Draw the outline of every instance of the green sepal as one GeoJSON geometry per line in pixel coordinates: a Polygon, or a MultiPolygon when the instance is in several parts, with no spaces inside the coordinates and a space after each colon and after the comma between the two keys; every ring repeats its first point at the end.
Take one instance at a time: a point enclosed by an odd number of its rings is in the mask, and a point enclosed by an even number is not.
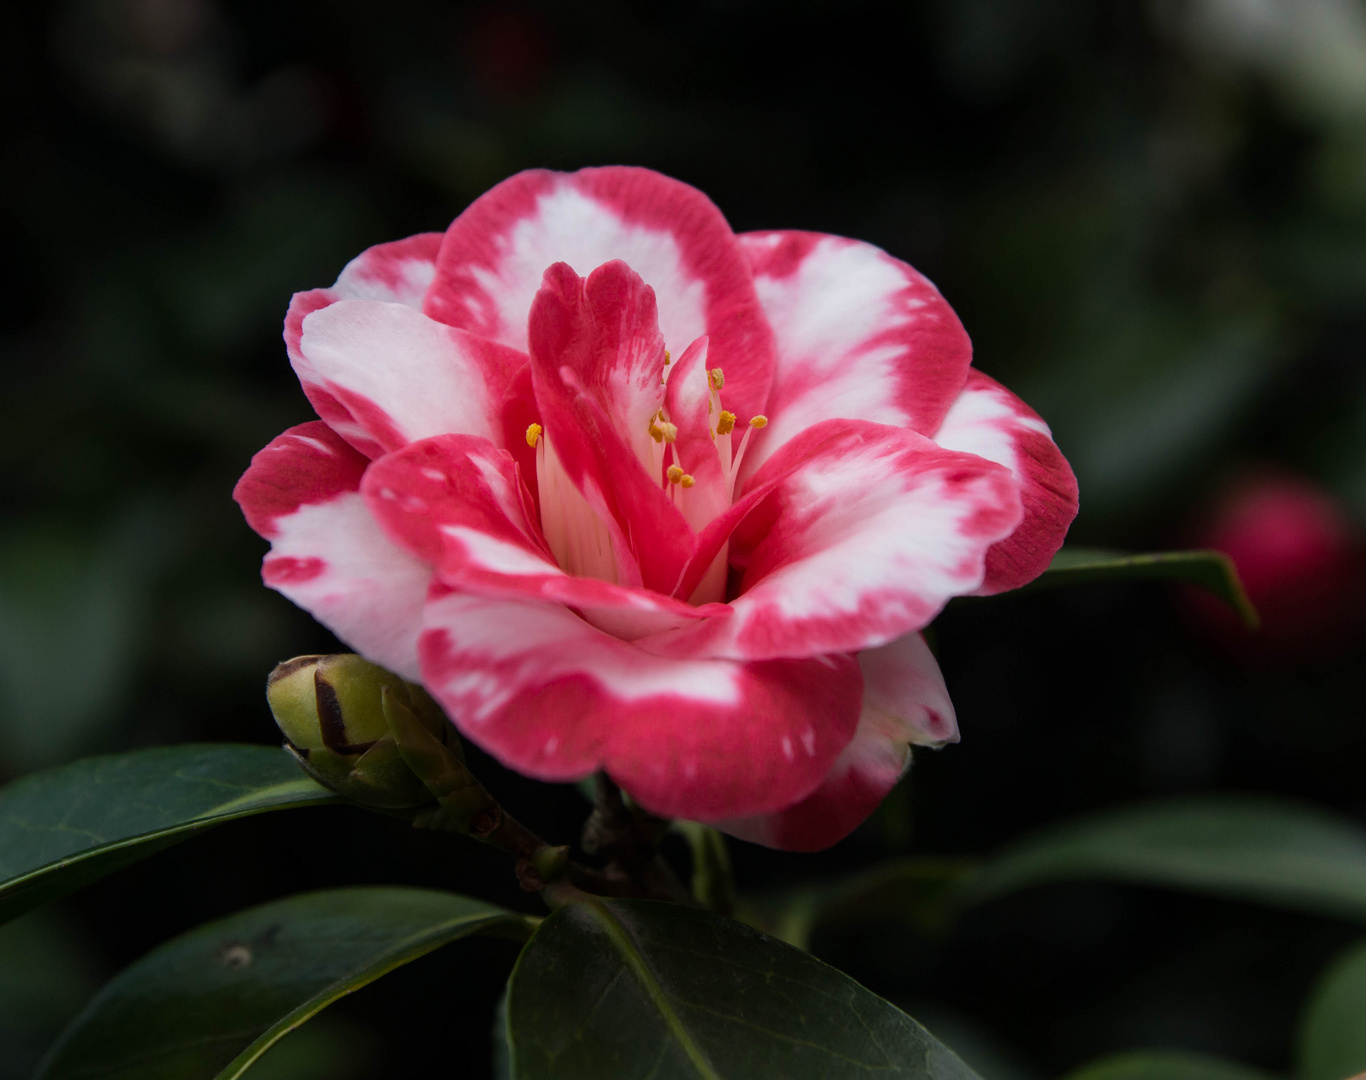
{"type": "MultiPolygon", "coordinates": [[[[414,826],[488,835],[501,821],[501,812],[497,803],[464,763],[463,757],[435,735],[411,707],[391,687],[384,687],[381,693],[382,709],[397,750],[410,773],[418,779],[438,804],[438,808],[414,819],[414,826]]],[[[445,726],[454,734],[453,727],[447,722],[445,726]]]]}
{"type": "Polygon", "coordinates": [[[324,786],[358,803],[380,809],[413,809],[430,805],[436,800],[407,766],[391,736],[386,735],[360,754],[342,754],[325,748],[303,751],[285,745],[304,771],[324,786]]]}

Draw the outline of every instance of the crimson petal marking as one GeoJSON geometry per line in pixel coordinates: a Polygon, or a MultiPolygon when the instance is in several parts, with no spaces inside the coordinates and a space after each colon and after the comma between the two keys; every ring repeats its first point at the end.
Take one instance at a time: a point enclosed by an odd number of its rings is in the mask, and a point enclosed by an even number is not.
{"type": "Polygon", "coordinates": [[[766,812],[799,800],[818,786],[855,731],[861,695],[858,665],[848,656],[752,663],[671,659],[650,655],[591,626],[562,606],[484,598],[436,589],[427,607],[420,649],[424,682],[467,736],[518,772],[546,780],[573,780],[603,767],[642,805],[656,814],[712,820],[766,812]]]}
{"type": "Polygon", "coordinates": [[[730,615],[723,604],[695,607],[659,594],[565,574],[554,562],[536,521],[535,509],[512,457],[483,438],[450,434],[416,442],[373,463],[361,486],[372,513],[390,538],[436,568],[437,578],[447,586],[482,596],[549,600],[571,607],[596,626],[626,641],[686,625],[696,620],[730,615]]]}
{"type": "Polygon", "coordinates": [[[263,565],[263,581],[312,614],[352,648],[409,679],[418,678],[417,645],[422,609],[431,578],[431,568],[388,540],[367,509],[358,490],[367,461],[324,423],[315,421],[289,429],[257,453],[233,492],[251,527],[272,543],[263,565]]]}
{"type": "Polygon", "coordinates": [[[738,241],[753,267],[756,289],[777,339],[777,362],[766,412],[771,422],[750,448],[741,477],[750,476],[783,444],[813,423],[832,418],[848,418],[906,427],[927,435],[937,428],[965,380],[971,360],[971,343],[956,315],[931,282],[907,264],[869,244],[840,237],[797,231],[743,233],[738,241]]]}
{"type": "Polygon", "coordinates": [[[959,739],[954,711],[935,659],[920,634],[911,634],[883,647],[859,653],[858,661],[864,676],[864,702],[855,736],[842,752],[819,789],[801,801],[777,813],[719,822],[716,827],[734,836],[774,848],[808,852],[824,849],[844,838],[873,812],[911,765],[911,744],[939,746],[959,739]]]}
{"type": "Polygon", "coordinates": [[[1053,441],[1048,425],[1027,405],[999,383],[974,370],[933,438],[935,442],[947,448],[972,453],[1007,466],[1020,484],[1024,513],[1022,523],[1009,538],[994,545],[987,554],[985,580],[976,593],[990,595],[1023,586],[1043,572],[1057,553],[1078,510],[1078,485],[1071,467],[1053,441]]]}
{"type": "Polygon", "coordinates": [[[265,539],[274,539],[279,533],[278,520],[296,513],[302,505],[331,501],[338,496],[359,490],[361,478],[368,463],[323,422],[311,421],[288,429],[255,455],[249,468],[236,485],[233,494],[251,528],[265,539]]]}
{"type": "Polygon", "coordinates": [[[655,476],[649,474],[611,414],[602,388],[611,381],[614,364],[629,369],[640,352],[639,336],[650,336],[652,292],[625,263],[611,261],[582,279],[564,262],[548,268],[532,306],[529,325],[533,386],[547,436],[569,478],[611,532],[619,573],[638,566],[639,580],[625,578],[626,585],[643,585],[668,596],[673,589],[690,553],[693,535],[655,476]]]}
{"type": "Polygon", "coordinates": [[[461,432],[502,441],[502,403],[517,371],[528,362],[523,354],[439,323],[404,305],[364,300],[340,300],[306,316],[299,345],[316,387],[347,412],[348,422],[320,413],[344,437],[372,456],[376,446],[387,452],[414,440],[441,433],[461,432]]]}
{"type": "Polygon", "coordinates": [[[426,233],[372,247],[348,263],[333,286],[294,294],[285,320],[284,335],[288,355],[305,392],[320,417],[327,421],[361,452],[372,458],[384,451],[359,424],[355,423],[346,407],[323,388],[299,346],[304,318],[313,312],[343,299],[365,299],[402,304],[420,310],[427,288],[435,273],[435,259],[444,234],[426,233]]]}
{"type": "Polygon", "coordinates": [[[982,582],[987,548],[1012,533],[1022,517],[1018,488],[1007,468],[973,455],[947,450],[906,429],[850,420],[826,420],[790,440],[755,476],[750,487],[767,493],[731,533],[731,564],[744,570],[730,619],[648,640],[641,647],[683,655],[727,656],[746,659],[815,655],[873,647],[925,626],[950,597],[973,592],[982,582]]]}
{"type": "Polygon", "coordinates": [[[712,337],[713,358],[724,364],[731,407],[745,417],[764,409],[773,370],[773,337],[756,296],[749,268],[724,217],[706,196],[690,186],[647,169],[606,166],[567,174],[534,169],[509,178],[473,202],[448,229],[437,262],[437,273],[424,308],[434,318],[524,351],[528,349],[527,316],[547,266],[563,260],[582,274],[614,259],[624,260],[656,291],[660,326],[668,346],[677,353],[704,333],[712,337]]]}

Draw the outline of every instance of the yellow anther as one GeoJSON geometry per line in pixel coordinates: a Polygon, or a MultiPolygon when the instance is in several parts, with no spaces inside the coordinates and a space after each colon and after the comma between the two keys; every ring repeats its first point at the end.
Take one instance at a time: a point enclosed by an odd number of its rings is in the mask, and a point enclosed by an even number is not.
{"type": "Polygon", "coordinates": [[[656,421],[652,416],[647,430],[652,439],[658,443],[663,441],[664,437],[664,430],[656,421]]]}
{"type": "Polygon", "coordinates": [[[689,488],[695,485],[695,478],[690,474],[683,473],[680,477],[678,482],[682,488],[689,488]]]}
{"type": "Polygon", "coordinates": [[[671,362],[671,356],[669,350],[665,349],[664,354],[664,363],[667,367],[671,362]]]}
{"type": "Polygon", "coordinates": [[[678,433],[678,429],[676,425],[668,421],[664,421],[659,426],[661,430],[663,443],[672,443],[676,441],[678,433]]]}
{"type": "Polygon", "coordinates": [[[526,430],[526,440],[528,445],[532,448],[536,448],[540,437],[544,429],[539,423],[531,423],[526,430]]]}
{"type": "Polygon", "coordinates": [[[768,418],[763,415],[756,415],[750,419],[749,424],[752,428],[759,429],[765,427],[768,422],[768,418]]]}
{"type": "Polygon", "coordinates": [[[736,415],[724,409],[720,414],[716,428],[717,435],[723,435],[728,434],[733,431],[736,421],[736,415]]]}
{"type": "Polygon", "coordinates": [[[670,483],[679,483],[685,475],[681,467],[675,464],[668,467],[666,474],[670,483]]]}
{"type": "Polygon", "coordinates": [[[712,369],[709,373],[709,380],[713,389],[720,391],[724,385],[724,377],[723,370],[719,367],[712,369]]]}

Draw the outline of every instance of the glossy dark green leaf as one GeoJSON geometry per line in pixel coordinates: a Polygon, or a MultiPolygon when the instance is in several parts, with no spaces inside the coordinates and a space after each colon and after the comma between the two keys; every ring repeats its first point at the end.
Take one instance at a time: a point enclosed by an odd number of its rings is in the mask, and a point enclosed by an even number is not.
{"type": "Polygon", "coordinates": [[[856,1080],[861,1077],[974,1080],[975,1074],[914,1020],[838,971],[788,945],[721,916],[657,902],[591,900],[563,907],[543,924],[518,961],[510,984],[508,1016],[514,1080],[707,1080],[782,1077],[786,1080],[856,1080]]]}
{"type": "Polygon", "coordinates": [[[1366,941],[1348,951],[1330,967],[1312,994],[1305,1010],[1301,1026],[1298,1075],[1301,1080],[1343,1080],[1366,1072],[1366,941]]]}
{"type": "Polygon", "coordinates": [[[1026,588],[1034,590],[1069,585],[1122,581],[1155,580],[1182,582],[1203,588],[1229,605],[1252,628],[1260,623],[1257,613],[1247,596],[1231,560],[1220,552],[1206,550],[1132,554],[1097,549],[1066,547],[1057,553],[1048,569],[1026,588]]]}
{"type": "Polygon", "coordinates": [[[303,894],[253,908],[198,928],[155,949],[106,985],[62,1036],[38,1072],[39,1080],[222,1080],[239,1077],[279,1039],[338,998],[439,947],[475,933],[491,933],[523,939],[531,933],[532,920],[470,898],[425,889],[360,887],[303,894]]]}
{"type": "Polygon", "coordinates": [[[1240,796],[1209,796],[1135,806],[1086,818],[1037,833],[990,861],[964,883],[962,898],[971,903],[1044,882],[1082,878],[1115,880],[1169,887],[1354,919],[1366,919],[1366,833],[1347,819],[1313,807],[1278,799],[1240,796]]]}
{"type": "Polygon", "coordinates": [[[1117,1054],[1094,1061],[1069,1075],[1065,1080],[1272,1080],[1270,1074],[1229,1060],[1208,1055],[1173,1051],[1142,1051],[1117,1054]]]}
{"type": "Polygon", "coordinates": [[[278,748],[223,744],[167,747],[93,758],[28,776],[0,789],[0,921],[7,920],[217,824],[258,813],[337,800],[335,796],[302,774],[292,759],[278,748]]]}

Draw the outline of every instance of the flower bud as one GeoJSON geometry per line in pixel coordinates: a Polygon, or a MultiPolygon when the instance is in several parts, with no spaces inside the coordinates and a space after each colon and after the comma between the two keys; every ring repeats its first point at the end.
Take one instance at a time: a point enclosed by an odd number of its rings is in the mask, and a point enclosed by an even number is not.
{"type": "Polygon", "coordinates": [[[267,680],[267,698],[272,713],[286,740],[286,746],[307,773],[323,785],[355,801],[381,809],[414,809],[435,803],[435,797],[406,764],[386,721],[384,702],[386,693],[401,703],[433,739],[458,758],[462,756],[454,729],[424,690],[354,654],[300,656],[277,665],[267,680]]]}

